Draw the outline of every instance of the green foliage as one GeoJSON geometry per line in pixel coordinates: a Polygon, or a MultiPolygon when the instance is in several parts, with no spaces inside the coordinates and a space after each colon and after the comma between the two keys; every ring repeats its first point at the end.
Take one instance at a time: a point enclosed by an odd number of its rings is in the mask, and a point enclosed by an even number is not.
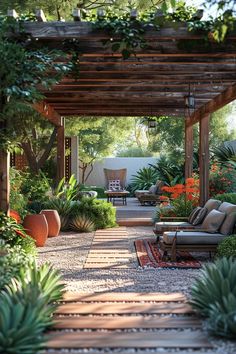
{"type": "Polygon", "coordinates": [[[218,245],[217,252],[217,256],[222,257],[232,257],[236,258],[236,235],[230,235],[232,236],[228,236],[218,245]]]}
{"type": "Polygon", "coordinates": [[[94,222],[91,220],[90,216],[89,216],[85,214],[78,214],[80,215],[75,215],[72,219],[69,226],[71,227],[69,228],[77,232],[92,232],[95,228],[94,222]]]}
{"type": "Polygon", "coordinates": [[[222,194],[218,194],[214,196],[214,199],[221,200],[219,201],[231,203],[233,204],[236,204],[236,193],[224,193],[222,194]]]}
{"type": "Polygon", "coordinates": [[[224,258],[217,259],[214,263],[204,265],[203,269],[201,270],[201,274],[194,284],[192,288],[192,293],[191,304],[193,308],[199,311],[202,315],[209,316],[212,306],[213,305],[218,304],[223,307],[227,297],[231,294],[231,295],[236,296],[236,287],[235,283],[236,271],[236,262],[231,259],[233,258],[224,258]]]}
{"type": "Polygon", "coordinates": [[[95,227],[95,229],[102,229],[116,226],[116,209],[109,203],[105,201],[96,199],[97,198],[83,198],[79,204],[77,204],[76,208],[76,212],[73,214],[76,215],[85,214],[89,216],[94,223],[95,227]]]}
{"type": "Polygon", "coordinates": [[[11,246],[2,239],[0,239],[0,292],[5,285],[9,283],[12,278],[18,276],[21,270],[25,269],[31,265],[33,261],[34,257],[31,255],[27,254],[25,250],[19,245],[11,246]]]}
{"type": "Polygon", "coordinates": [[[27,206],[28,200],[26,196],[21,192],[22,179],[22,175],[21,172],[13,168],[10,168],[10,208],[13,210],[17,211],[21,217],[23,219],[27,213],[27,206]]]}
{"type": "Polygon", "coordinates": [[[58,198],[51,198],[45,205],[45,207],[48,209],[57,210],[59,214],[61,222],[61,230],[65,231],[66,230],[68,229],[69,222],[74,212],[74,211],[77,207],[78,202],[69,200],[66,200],[58,198]]]}
{"type": "Polygon", "coordinates": [[[48,199],[47,194],[51,191],[50,182],[45,175],[41,172],[37,175],[33,175],[29,173],[27,173],[24,175],[21,187],[21,193],[27,196],[28,200],[31,201],[39,201],[43,202],[47,200],[48,199]]]}
{"type": "Polygon", "coordinates": [[[236,148],[232,145],[220,145],[222,146],[214,147],[212,150],[212,151],[214,155],[214,159],[220,163],[224,165],[224,164],[228,165],[231,164],[232,166],[232,167],[236,168],[236,148]]]}
{"type": "Polygon", "coordinates": [[[236,262],[232,257],[228,258],[224,257],[216,260],[213,264],[208,264],[204,266],[201,272],[201,277],[197,279],[192,289],[192,298],[190,302],[192,306],[202,314],[208,317],[207,323],[208,325],[208,329],[214,334],[230,338],[235,338],[236,328],[236,288],[235,284],[236,270],[236,262]]]}
{"type": "Polygon", "coordinates": [[[156,213],[155,218],[154,216],[155,221],[159,221],[161,216],[162,217],[188,217],[194,208],[194,203],[190,200],[186,200],[185,196],[183,195],[182,195],[177,198],[172,201],[171,200],[171,205],[161,205],[156,207],[156,213]]]}
{"type": "Polygon", "coordinates": [[[0,239],[4,240],[5,242],[11,246],[19,245],[27,254],[35,255],[36,253],[35,241],[29,236],[26,233],[22,225],[18,224],[13,218],[9,217],[7,217],[4,213],[0,213],[0,239]]]}
{"type": "Polygon", "coordinates": [[[144,167],[137,171],[136,175],[133,175],[131,181],[130,185],[132,189],[132,191],[134,191],[138,189],[144,190],[148,190],[151,186],[156,184],[157,178],[157,174],[155,170],[153,168],[149,167],[144,167]]]}
{"type": "Polygon", "coordinates": [[[151,164],[150,165],[154,170],[158,179],[162,181],[167,185],[173,186],[179,183],[184,183],[184,164],[173,161],[167,157],[165,156],[160,156],[160,157],[155,165],[151,164]]]}
{"type": "Polygon", "coordinates": [[[22,272],[18,278],[12,279],[9,285],[5,287],[4,291],[0,295],[0,351],[5,353],[34,354],[43,347],[44,342],[46,338],[43,334],[44,330],[52,324],[52,315],[57,307],[54,302],[62,298],[64,285],[61,284],[61,279],[58,271],[53,270],[52,267],[45,264],[38,269],[35,265],[22,272]]]}
{"type": "Polygon", "coordinates": [[[64,176],[61,180],[56,188],[54,192],[55,197],[58,198],[65,200],[70,201],[78,199],[79,185],[74,175],[72,175],[67,183],[64,176]]]}
{"type": "Polygon", "coordinates": [[[131,147],[127,148],[118,152],[116,156],[119,157],[149,157],[153,155],[154,154],[150,151],[146,149],[142,149],[141,147],[131,147]]]}

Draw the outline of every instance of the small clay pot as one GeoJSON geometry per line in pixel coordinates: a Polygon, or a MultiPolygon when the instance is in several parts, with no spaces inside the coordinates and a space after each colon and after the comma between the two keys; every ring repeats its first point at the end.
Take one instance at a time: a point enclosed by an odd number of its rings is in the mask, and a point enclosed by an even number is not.
{"type": "Polygon", "coordinates": [[[42,209],[41,214],[45,215],[48,225],[48,237],[54,237],[58,236],[60,231],[61,225],[60,217],[57,211],[58,210],[43,210],[42,209]]]}
{"type": "Polygon", "coordinates": [[[38,247],[42,247],[44,246],[48,236],[48,224],[45,215],[41,214],[34,214],[30,215],[27,215],[24,220],[23,225],[25,229],[27,234],[33,238],[36,242],[36,246],[38,247]]]}

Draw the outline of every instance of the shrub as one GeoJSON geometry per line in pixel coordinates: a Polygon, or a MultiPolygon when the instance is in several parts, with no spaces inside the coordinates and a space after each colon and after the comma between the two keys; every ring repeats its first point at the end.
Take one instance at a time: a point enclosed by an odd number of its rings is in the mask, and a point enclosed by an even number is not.
{"type": "Polygon", "coordinates": [[[55,197],[58,198],[65,200],[70,201],[78,199],[78,196],[79,186],[76,179],[74,175],[72,175],[69,180],[68,183],[66,182],[65,177],[63,177],[56,188],[54,192],[55,197]]]}
{"type": "Polygon", "coordinates": [[[225,297],[229,295],[236,296],[236,288],[235,284],[236,274],[236,262],[231,258],[227,258],[223,257],[225,258],[217,259],[214,263],[205,265],[202,270],[200,278],[196,280],[196,281],[192,289],[192,298],[191,303],[193,307],[198,310],[204,315],[209,315],[212,305],[217,304],[224,307],[225,297]]]}
{"type": "Polygon", "coordinates": [[[8,217],[3,213],[0,213],[0,239],[4,240],[5,242],[11,246],[19,245],[27,254],[35,255],[36,253],[36,249],[35,242],[31,237],[27,235],[22,225],[18,224],[14,218],[8,217]]]}
{"type": "Polygon", "coordinates": [[[27,254],[20,245],[11,246],[7,244],[2,240],[0,240],[0,291],[2,290],[5,285],[9,283],[12,278],[18,276],[20,272],[21,269],[25,269],[31,265],[33,261],[34,258],[30,255],[27,254]]]}
{"type": "Polygon", "coordinates": [[[71,218],[74,212],[74,210],[77,206],[78,202],[77,201],[73,201],[56,198],[54,198],[50,200],[45,204],[45,206],[48,210],[49,209],[57,210],[60,217],[61,223],[61,230],[68,230],[68,226],[71,218]]]}
{"type": "Polygon", "coordinates": [[[223,166],[219,165],[221,164],[214,164],[211,166],[210,175],[209,185],[210,189],[210,195],[213,196],[219,194],[229,193],[236,192],[236,171],[231,165],[223,166]]]}
{"type": "Polygon", "coordinates": [[[167,185],[174,185],[178,183],[184,183],[184,164],[179,162],[180,161],[172,161],[171,159],[164,156],[160,156],[160,157],[155,165],[150,164],[150,165],[154,170],[158,179],[165,183],[167,185]]]}
{"type": "Polygon", "coordinates": [[[61,283],[61,279],[58,272],[54,270],[48,265],[44,265],[37,269],[35,264],[34,266],[21,273],[17,279],[13,279],[9,285],[5,287],[0,296],[0,352],[8,353],[29,354],[34,354],[43,348],[45,337],[43,333],[46,328],[52,324],[52,315],[57,306],[54,302],[61,299],[64,287],[61,283]]]}
{"type": "Polygon", "coordinates": [[[133,191],[138,190],[138,189],[145,190],[149,189],[152,185],[156,184],[157,178],[157,174],[153,168],[151,167],[144,167],[139,170],[136,175],[133,175],[130,184],[133,191]]]}
{"type": "Polygon", "coordinates": [[[236,204],[236,193],[225,193],[223,194],[218,194],[214,196],[214,198],[223,202],[227,202],[229,203],[236,204]]]}
{"type": "Polygon", "coordinates": [[[78,232],[92,232],[95,228],[94,222],[91,219],[91,218],[84,214],[80,214],[82,215],[78,215],[73,218],[72,219],[70,223],[70,228],[75,231],[78,232]]]}
{"type": "Polygon", "coordinates": [[[75,215],[85,214],[89,216],[94,223],[96,229],[100,229],[112,227],[116,226],[116,209],[109,203],[105,201],[96,199],[97,198],[82,198],[81,202],[77,204],[76,209],[75,215]]]}
{"type": "Polygon", "coordinates": [[[51,188],[49,179],[41,172],[37,175],[34,175],[27,173],[24,178],[21,187],[21,193],[22,193],[27,196],[29,201],[33,202],[37,201],[44,202],[48,200],[47,194],[50,193],[51,188]]]}
{"type": "Polygon", "coordinates": [[[236,257],[236,235],[226,237],[218,246],[217,249],[217,256],[222,257],[236,257]]]}

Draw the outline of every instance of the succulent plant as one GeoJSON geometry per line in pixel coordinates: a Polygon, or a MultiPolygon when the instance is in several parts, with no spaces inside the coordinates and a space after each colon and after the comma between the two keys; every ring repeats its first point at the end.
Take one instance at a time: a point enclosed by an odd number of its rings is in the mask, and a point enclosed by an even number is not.
{"type": "Polygon", "coordinates": [[[198,310],[203,315],[209,316],[212,311],[212,305],[217,305],[224,309],[225,303],[227,297],[232,296],[236,297],[236,285],[235,281],[236,277],[236,261],[232,257],[228,258],[224,258],[218,259],[212,264],[205,265],[201,272],[201,276],[196,281],[192,289],[192,298],[190,302],[193,307],[198,310]]]}
{"type": "Polygon", "coordinates": [[[71,229],[77,232],[92,232],[95,228],[94,222],[92,221],[90,217],[85,214],[80,214],[76,216],[71,220],[70,227],[71,229]]]}
{"type": "Polygon", "coordinates": [[[54,209],[58,211],[60,217],[61,223],[61,230],[67,230],[70,218],[73,213],[73,209],[77,206],[78,202],[76,201],[66,200],[58,198],[53,198],[46,204],[46,208],[49,209],[54,209]]]}

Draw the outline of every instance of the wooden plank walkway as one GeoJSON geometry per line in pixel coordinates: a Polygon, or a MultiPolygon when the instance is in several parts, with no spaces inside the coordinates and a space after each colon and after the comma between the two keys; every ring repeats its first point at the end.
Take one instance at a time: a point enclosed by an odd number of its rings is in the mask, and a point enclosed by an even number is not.
{"type": "Polygon", "coordinates": [[[119,353],[125,352],[129,349],[133,349],[137,353],[143,349],[163,348],[176,349],[180,353],[184,354],[187,350],[194,350],[194,354],[199,353],[204,349],[211,349],[212,345],[209,341],[207,336],[201,329],[201,322],[193,312],[187,301],[186,297],[180,293],[112,293],[98,293],[88,294],[66,293],[62,302],[54,316],[55,324],[53,329],[49,334],[49,339],[47,343],[47,348],[51,354],[59,354],[63,350],[72,350],[76,353],[76,349],[91,353],[97,349],[112,353],[114,349],[119,349],[119,353]],[[167,328],[169,331],[162,331],[167,328]]]}
{"type": "Polygon", "coordinates": [[[91,247],[84,265],[84,269],[93,269],[102,268],[125,269],[130,268],[130,262],[132,258],[132,255],[129,249],[129,242],[128,235],[127,231],[125,227],[120,227],[118,228],[101,230],[97,230],[94,235],[91,247]]]}

